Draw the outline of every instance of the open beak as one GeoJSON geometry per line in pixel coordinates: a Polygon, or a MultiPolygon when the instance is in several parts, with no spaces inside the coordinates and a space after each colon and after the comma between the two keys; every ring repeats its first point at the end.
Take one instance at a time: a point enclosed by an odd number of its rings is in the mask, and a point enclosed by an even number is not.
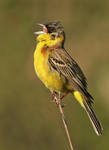
{"type": "Polygon", "coordinates": [[[39,31],[33,33],[37,35],[38,35],[46,33],[44,29],[46,28],[45,25],[41,24],[36,24],[38,25],[42,27],[43,27],[43,31],[39,31]]]}
{"type": "Polygon", "coordinates": [[[38,32],[34,32],[34,34],[38,35],[46,33],[42,31],[36,31],[38,32]]]}

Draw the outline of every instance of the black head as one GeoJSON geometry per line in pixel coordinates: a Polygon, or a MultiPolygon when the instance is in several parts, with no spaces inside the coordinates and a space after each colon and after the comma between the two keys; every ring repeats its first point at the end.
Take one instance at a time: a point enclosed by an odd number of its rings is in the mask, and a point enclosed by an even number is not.
{"type": "Polygon", "coordinates": [[[55,41],[55,37],[58,38],[61,36],[63,36],[62,46],[64,46],[65,38],[65,34],[64,29],[62,25],[59,21],[55,21],[57,22],[51,22],[44,24],[37,24],[43,27],[43,31],[34,32],[36,33],[34,34],[38,34],[38,35],[47,33],[51,35],[53,41],[54,39],[55,41]]]}
{"type": "Polygon", "coordinates": [[[59,21],[55,22],[50,22],[46,24],[44,24],[47,29],[47,32],[50,33],[56,32],[59,33],[64,33],[64,29],[62,25],[59,21]]]}

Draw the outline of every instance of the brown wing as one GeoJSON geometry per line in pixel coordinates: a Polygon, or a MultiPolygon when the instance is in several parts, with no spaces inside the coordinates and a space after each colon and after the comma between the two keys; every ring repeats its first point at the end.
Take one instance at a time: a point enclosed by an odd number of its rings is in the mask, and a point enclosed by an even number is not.
{"type": "Polygon", "coordinates": [[[91,95],[87,92],[87,86],[86,79],[82,71],[78,65],[64,49],[60,48],[54,49],[55,48],[51,49],[51,53],[49,57],[49,63],[52,68],[56,71],[64,76],[68,81],[70,85],[71,85],[74,90],[78,90],[79,91],[83,94],[85,98],[83,102],[85,109],[92,123],[94,129],[97,134],[97,135],[101,135],[102,133],[102,127],[96,115],[92,109],[91,105],[92,101],[91,99],[93,99],[91,95]]]}
{"type": "MultiPolygon", "coordinates": [[[[65,77],[74,90],[77,90],[81,92],[89,99],[93,99],[91,95],[87,92],[87,85],[86,78],[83,73],[79,66],[72,58],[67,52],[66,50],[61,48],[57,48],[53,49],[51,47],[51,52],[49,58],[49,62],[52,68],[54,69],[65,77]]],[[[91,100],[87,100],[89,101],[90,104],[91,102],[91,100]]]]}

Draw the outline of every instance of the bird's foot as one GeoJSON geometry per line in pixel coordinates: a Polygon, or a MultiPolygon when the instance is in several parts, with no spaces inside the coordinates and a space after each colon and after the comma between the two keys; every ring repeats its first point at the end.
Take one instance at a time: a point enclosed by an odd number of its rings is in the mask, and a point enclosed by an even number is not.
{"type": "Polygon", "coordinates": [[[58,99],[57,94],[58,93],[54,92],[50,95],[52,96],[52,101],[56,103],[57,107],[58,107],[61,101],[60,96],[58,99]]]}
{"type": "Polygon", "coordinates": [[[62,93],[64,94],[60,96],[61,101],[65,96],[67,96],[68,93],[62,93]]]}
{"type": "MultiPolygon", "coordinates": [[[[56,103],[57,106],[60,106],[58,105],[62,102],[60,101],[69,93],[65,93],[62,95],[60,95],[57,97],[58,92],[57,94],[57,92],[53,92],[51,95],[52,99],[52,101],[56,103]]],[[[62,107],[64,107],[64,104],[61,104],[62,107]]]]}
{"type": "Polygon", "coordinates": [[[56,92],[52,92],[51,97],[53,102],[55,102],[55,101],[57,94],[56,92]]]}

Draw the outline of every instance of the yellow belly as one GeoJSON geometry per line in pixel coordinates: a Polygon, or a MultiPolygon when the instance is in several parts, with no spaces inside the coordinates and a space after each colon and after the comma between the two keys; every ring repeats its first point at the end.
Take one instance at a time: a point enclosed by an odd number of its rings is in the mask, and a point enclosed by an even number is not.
{"type": "Polygon", "coordinates": [[[34,54],[34,65],[36,73],[40,79],[45,85],[48,88],[52,91],[61,92],[63,92],[64,88],[65,80],[61,77],[60,77],[59,73],[58,73],[55,71],[50,70],[50,68],[48,64],[48,58],[49,52],[47,52],[44,54],[41,53],[40,45],[39,47],[38,45],[34,54]]]}

